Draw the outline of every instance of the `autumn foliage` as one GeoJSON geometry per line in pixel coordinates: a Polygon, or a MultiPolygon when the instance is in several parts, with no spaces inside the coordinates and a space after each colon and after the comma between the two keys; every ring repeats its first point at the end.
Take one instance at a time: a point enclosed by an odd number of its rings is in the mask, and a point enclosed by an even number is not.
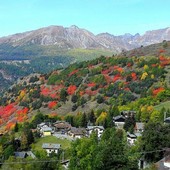
{"type": "Polygon", "coordinates": [[[87,84],[88,87],[92,87],[96,86],[96,83],[92,82],[87,84]]]}
{"type": "Polygon", "coordinates": [[[121,79],[121,75],[119,74],[118,74],[114,76],[113,81],[113,82],[117,82],[116,81],[121,79]]]}
{"type": "Polygon", "coordinates": [[[167,58],[162,55],[159,57],[159,58],[161,66],[163,67],[170,64],[170,58],[167,58]]]}
{"type": "Polygon", "coordinates": [[[14,103],[8,105],[7,106],[1,107],[0,108],[0,114],[1,118],[4,118],[2,119],[7,120],[9,116],[11,116],[17,109],[14,103]]]}
{"type": "Polygon", "coordinates": [[[131,72],[132,79],[135,80],[137,79],[137,76],[135,72],[133,72],[132,74],[131,72]]]}
{"type": "Polygon", "coordinates": [[[21,109],[16,112],[17,118],[16,118],[18,122],[22,122],[26,121],[27,117],[27,116],[29,109],[25,107],[26,108],[21,109]]]}
{"type": "Polygon", "coordinates": [[[67,90],[67,93],[70,95],[74,94],[77,88],[75,85],[70,85],[67,90]]]}
{"type": "Polygon", "coordinates": [[[57,102],[56,101],[52,101],[48,103],[48,107],[49,109],[53,109],[57,106],[57,102]]]}
{"type": "Polygon", "coordinates": [[[77,73],[79,70],[75,70],[73,71],[68,75],[69,77],[77,73]]]}
{"type": "Polygon", "coordinates": [[[157,93],[163,92],[165,89],[162,87],[158,87],[160,88],[157,88],[153,90],[153,95],[155,96],[159,94],[157,93]]]}
{"type": "Polygon", "coordinates": [[[10,122],[7,123],[5,129],[8,131],[14,128],[15,126],[15,122],[10,121],[10,122]]]}

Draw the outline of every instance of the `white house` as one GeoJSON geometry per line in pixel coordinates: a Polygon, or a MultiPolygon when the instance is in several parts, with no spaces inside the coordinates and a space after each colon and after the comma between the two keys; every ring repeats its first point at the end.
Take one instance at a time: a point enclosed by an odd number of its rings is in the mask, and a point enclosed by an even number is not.
{"type": "Polygon", "coordinates": [[[123,128],[123,127],[125,123],[125,117],[121,115],[117,115],[119,116],[113,117],[113,122],[114,122],[116,127],[119,128],[123,128]]]}
{"type": "Polygon", "coordinates": [[[170,148],[166,148],[164,155],[164,158],[159,161],[155,164],[158,170],[170,170],[170,148]]]}
{"type": "Polygon", "coordinates": [[[104,130],[104,127],[102,126],[87,126],[87,130],[86,128],[87,132],[87,135],[90,136],[92,132],[95,132],[93,131],[97,132],[98,138],[100,138],[104,130]]]}
{"type": "Polygon", "coordinates": [[[137,133],[142,133],[144,130],[144,123],[138,122],[137,121],[134,128],[134,132],[137,133]]]}
{"type": "Polygon", "coordinates": [[[43,143],[42,148],[46,150],[48,157],[49,155],[49,154],[53,152],[57,154],[58,154],[59,150],[61,149],[61,145],[60,144],[50,143],[43,143]]]}
{"type": "Polygon", "coordinates": [[[137,136],[134,134],[130,134],[132,133],[127,132],[127,141],[130,145],[134,145],[135,141],[137,140],[137,136]]]}
{"type": "Polygon", "coordinates": [[[168,123],[167,124],[169,123],[170,125],[170,117],[166,117],[168,118],[165,118],[164,123],[168,123]]]}

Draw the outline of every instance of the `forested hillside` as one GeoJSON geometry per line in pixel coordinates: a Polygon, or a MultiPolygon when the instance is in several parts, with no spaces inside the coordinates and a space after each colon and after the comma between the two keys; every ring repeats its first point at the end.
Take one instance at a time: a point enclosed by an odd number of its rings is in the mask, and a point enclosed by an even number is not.
{"type": "MultiPolygon", "coordinates": [[[[143,122],[150,120],[159,121],[163,121],[163,116],[162,112],[155,110],[154,106],[169,100],[169,78],[168,80],[170,59],[162,51],[158,57],[130,57],[130,58],[121,56],[111,57],[105,57],[103,56],[95,60],[77,63],[70,65],[66,69],[58,71],[57,70],[50,73],[31,77],[25,77],[9,89],[0,100],[1,108],[1,124],[8,122],[6,125],[9,129],[8,124],[15,124],[16,121],[22,122],[27,120],[29,121],[32,115],[35,114],[37,109],[46,114],[54,114],[62,116],[70,114],[74,115],[78,113],[87,113],[93,110],[109,110],[109,108],[116,105],[121,110],[137,110],[136,119],[143,122]],[[22,113],[22,109],[27,110],[22,114],[18,114],[18,111],[22,113]]],[[[104,120],[103,116],[102,119],[97,119],[96,123],[100,124],[104,120]]]]}
{"type": "Polygon", "coordinates": [[[64,50],[58,49],[54,47],[30,47],[19,47],[17,48],[10,46],[1,47],[3,45],[0,45],[1,53],[0,56],[0,95],[2,92],[2,90],[6,89],[11,85],[18,79],[28,75],[32,73],[47,73],[54,70],[66,68],[69,64],[82,61],[91,60],[97,58],[101,55],[112,55],[112,52],[108,51],[98,50],[86,50],[80,49],[64,50]],[[41,52],[39,52],[46,48],[45,53],[41,54],[41,52]]]}

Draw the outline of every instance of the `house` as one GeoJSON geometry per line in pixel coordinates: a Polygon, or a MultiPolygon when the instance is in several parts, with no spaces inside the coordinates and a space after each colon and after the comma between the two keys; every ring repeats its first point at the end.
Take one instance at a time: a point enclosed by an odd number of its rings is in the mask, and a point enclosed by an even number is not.
{"type": "Polygon", "coordinates": [[[164,123],[168,123],[167,124],[169,123],[170,125],[170,117],[166,117],[168,118],[165,118],[164,123]]]}
{"type": "Polygon", "coordinates": [[[43,122],[37,125],[37,130],[39,130],[44,127],[48,127],[52,128],[51,123],[49,122],[43,122]]]}
{"type": "Polygon", "coordinates": [[[135,141],[137,140],[137,136],[134,134],[130,134],[132,133],[127,132],[127,141],[130,145],[134,145],[135,141]]]}
{"type": "Polygon", "coordinates": [[[137,133],[142,133],[144,130],[144,123],[138,122],[137,121],[134,128],[134,132],[137,133]]]}
{"type": "Polygon", "coordinates": [[[69,130],[67,134],[71,137],[74,138],[79,138],[80,139],[82,137],[86,136],[86,129],[85,128],[81,128],[71,127],[71,129],[69,130]]]}
{"type": "Polygon", "coordinates": [[[138,122],[136,122],[134,129],[134,134],[137,138],[138,137],[142,136],[142,132],[144,131],[144,123],[138,122]]]}
{"type": "Polygon", "coordinates": [[[61,145],[60,144],[50,143],[43,143],[42,148],[46,150],[48,157],[49,155],[49,154],[53,152],[57,154],[58,154],[60,149],[61,149],[61,145]]]}
{"type": "Polygon", "coordinates": [[[46,126],[47,127],[42,127],[40,131],[40,132],[42,135],[43,136],[51,136],[52,132],[52,129],[50,127],[46,126]]]}
{"type": "Polygon", "coordinates": [[[67,122],[63,121],[58,121],[53,124],[53,125],[56,132],[63,132],[63,133],[67,132],[71,129],[71,125],[67,122]]]}
{"type": "Polygon", "coordinates": [[[114,122],[116,127],[119,128],[123,128],[123,127],[125,123],[125,117],[121,115],[117,115],[119,116],[113,117],[113,122],[114,122]]]}
{"type": "Polygon", "coordinates": [[[50,136],[53,132],[53,130],[50,126],[49,128],[50,124],[51,123],[43,123],[45,122],[42,123],[37,125],[37,129],[40,133],[42,136],[50,136]]]}
{"type": "Polygon", "coordinates": [[[98,138],[100,138],[104,130],[104,127],[102,126],[87,126],[86,131],[87,129],[87,135],[90,136],[92,132],[95,132],[93,131],[97,132],[98,138]]]}
{"type": "Polygon", "coordinates": [[[159,161],[155,164],[158,170],[170,170],[170,149],[167,149],[166,154],[165,152],[165,157],[159,161]]]}
{"type": "Polygon", "coordinates": [[[47,123],[43,122],[37,125],[37,129],[40,130],[42,127],[47,126],[48,126],[47,123]]]}

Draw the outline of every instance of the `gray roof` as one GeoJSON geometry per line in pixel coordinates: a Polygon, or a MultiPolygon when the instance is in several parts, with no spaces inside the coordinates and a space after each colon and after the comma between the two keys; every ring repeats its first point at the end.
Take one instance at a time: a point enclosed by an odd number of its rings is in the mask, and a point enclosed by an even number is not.
{"type": "Polygon", "coordinates": [[[41,127],[47,124],[43,122],[37,125],[37,126],[41,127]]]}
{"type": "Polygon", "coordinates": [[[42,148],[45,149],[60,149],[61,147],[61,145],[60,144],[50,143],[43,143],[42,148]]]}
{"type": "Polygon", "coordinates": [[[33,159],[37,157],[31,152],[33,151],[28,151],[26,152],[28,156],[32,157],[33,159]]]}
{"type": "Polygon", "coordinates": [[[42,127],[42,129],[41,127],[42,131],[44,131],[49,132],[53,130],[49,127],[42,127]]]}
{"type": "Polygon", "coordinates": [[[112,118],[115,120],[121,119],[121,118],[125,120],[125,117],[121,115],[119,115],[112,118]]]}
{"type": "Polygon", "coordinates": [[[164,122],[169,123],[170,123],[170,117],[166,118],[164,122]]]}
{"type": "Polygon", "coordinates": [[[131,138],[137,138],[135,134],[130,134],[132,133],[127,132],[127,136],[131,138]]]}
{"type": "Polygon", "coordinates": [[[26,156],[28,156],[26,152],[14,152],[14,156],[17,157],[22,158],[26,158],[26,156]]]}
{"type": "Polygon", "coordinates": [[[61,121],[57,121],[52,125],[54,126],[58,129],[67,129],[71,128],[71,124],[67,123],[69,122],[61,121]]]}
{"type": "Polygon", "coordinates": [[[104,130],[104,127],[102,126],[87,126],[87,130],[93,130],[97,128],[103,130],[104,130]]]}
{"type": "Polygon", "coordinates": [[[23,151],[21,152],[14,152],[14,156],[17,157],[22,158],[26,158],[28,156],[32,157],[33,159],[37,157],[31,152],[33,151],[23,151]]]}
{"type": "Polygon", "coordinates": [[[75,135],[84,135],[86,133],[86,129],[85,128],[81,128],[71,127],[71,130],[70,131],[75,135]]]}

